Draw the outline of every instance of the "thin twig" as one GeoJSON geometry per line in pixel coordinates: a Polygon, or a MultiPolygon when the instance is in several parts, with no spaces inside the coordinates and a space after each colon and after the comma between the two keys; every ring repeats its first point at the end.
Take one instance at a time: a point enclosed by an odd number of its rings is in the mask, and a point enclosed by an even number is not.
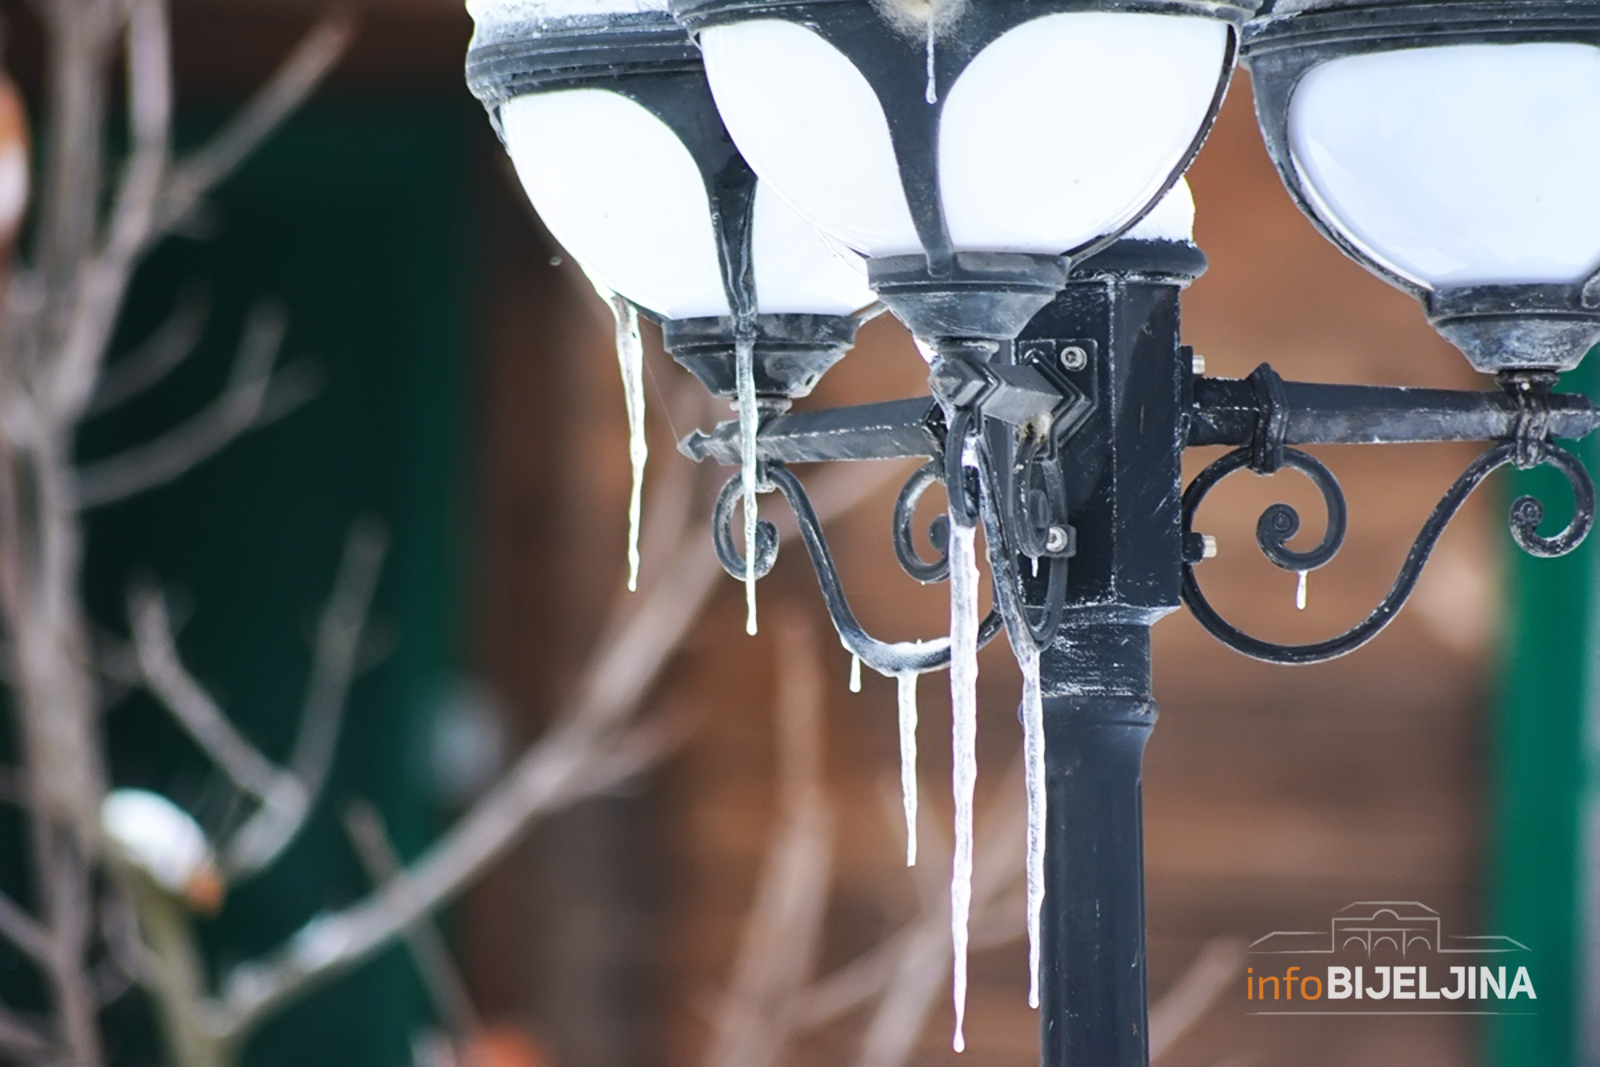
{"type": "MultiPolygon", "coordinates": [[[[612,746],[626,739],[625,721],[634,713],[710,597],[722,572],[708,548],[711,531],[703,525],[692,528],[676,547],[672,558],[645,568],[658,578],[646,593],[622,594],[610,626],[589,660],[575,699],[556,716],[556,725],[518,760],[508,774],[403,874],[349,908],[311,920],[279,951],[236,968],[226,979],[215,1015],[218,1026],[235,1038],[249,1032],[274,1010],[326,979],[361,962],[394,939],[408,923],[448,901],[501,855],[531,822],[582,797],[597,765],[612,746]]],[[[833,517],[869,498],[903,467],[888,464],[836,469],[817,479],[814,501],[821,518],[833,517]]],[[[780,536],[793,534],[793,522],[779,524],[780,536]]]]}
{"type": "Polygon", "coordinates": [[[132,350],[112,362],[103,365],[85,414],[91,416],[103,413],[130,401],[161,381],[195,351],[202,336],[209,314],[209,300],[194,289],[181,293],[171,314],[153,333],[132,350]]]}
{"type": "Polygon", "coordinates": [[[0,1049],[18,1058],[21,1062],[50,1062],[54,1060],[54,1055],[42,1028],[26,1021],[10,1011],[0,1009],[0,1049]]]}
{"type": "Polygon", "coordinates": [[[128,115],[132,144],[115,192],[102,248],[92,260],[82,265],[70,326],[50,365],[46,404],[71,422],[77,418],[88,403],[136,262],[152,242],[170,160],[173,94],[167,0],[124,0],[128,115]]]}
{"type": "Polygon", "coordinates": [[[0,936],[11,942],[14,946],[35,961],[44,962],[49,958],[48,934],[45,928],[4,893],[0,893],[0,936]]]}
{"type": "Polygon", "coordinates": [[[218,397],[199,413],[151,442],[79,467],[77,500],[84,510],[119,501],[172,481],[210,458],[250,430],[269,423],[311,397],[308,381],[286,372],[272,373],[287,325],[282,309],[272,305],[258,305],[247,321],[231,376],[218,397]]]}
{"type": "Polygon", "coordinates": [[[1151,1007],[1149,1015],[1150,1060],[1155,1062],[1174,1046],[1181,1035],[1210,1009],[1226,987],[1236,979],[1245,959],[1245,945],[1240,939],[1223,937],[1214,939],[1203,946],[1196,958],[1162,998],[1151,1007]]]}
{"type": "Polygon", "coordinates": [[[169,182],[160,223],[163,229],[176,224],[259,147],[266,138],[311,95],[343,54],[354,34],[355,18],[350,8],[338,8],[324,15],[297,45],[292,53],[228,124],[208,144],[178,163],[169,182]]]}
{"type": "MultiPolygon", "coordinates": [[[[430,919],[424,915],[404,929],[403,935],[417,971],[442,1022],[459,1041],[482,1032],[481,1022],[469,995],[465,981],[454,964],[444,939],[430,919]]],[[[368,802],[356,799],[347,806],[344,813],[345,829],[369,878],[378,885],[388,882],[403,869],[386,831],[381,814],[368,802]]]]}
{"type": "Polygon", "coordinates": [[[367,521],[356,524],[348,534],[335,585],[319,621],[310,675],[294,752],[290,760],[288,779],[295,784],[296,793],[284,796],[288,803],[267,802],[235,833],[222,852],[222,866],[234,880],[267,868],[295,838],[325,784],[342,723],[387,546],[387,534],[378,523],[367,521]]]}
{"type": "Polygon", "coordinates": [[[714,1035],[704,1062],[710,1067],[770,1067],[781,1060],[795,1026],[788,1010],[812,971],[826,912],[831,880],[832,817],[823,780],[823,684],[815,634],[799,615],[784,614],[774,644],[780,652],[777,705],[779,733],[778,757],[779,825],[768,849],[727,991],[718,1013],[714,1035]]]}
{"type": "Polygon", "coordinates": [[[134,649],[144,683],[218,768],[243,790],[264,801],[281,791],[290,776],[267,758],[239,732],[210,695],[185,668],[177,652],[164,596],[157,588],[138,585],[129,592],[128,607],[134,649]]]}

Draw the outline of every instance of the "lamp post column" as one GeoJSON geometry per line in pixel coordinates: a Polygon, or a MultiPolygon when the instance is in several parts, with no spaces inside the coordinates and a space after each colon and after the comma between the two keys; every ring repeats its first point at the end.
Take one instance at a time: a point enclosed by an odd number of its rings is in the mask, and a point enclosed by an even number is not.
{"type": "Polygon", "coordinates": [[[1157,716],[1151,688],[1149,627],[1179,605],[1182,415],[1192,373],[1192,357],[1178,345],[1178,292],[1204,269],[1204,257],[1188,243],[1122,241],[1077,269],[1063,294],[1032,321],[1016,344],[1020,360],[1067,351],[1063,365],[1084,364],[1074,375],[1096,403],[1086,422],[1066,443],[1069,514],[1076,533],[1076,554],[1070,562],[1066,613],[1053,643],[1041,654],[1048,806],[1041,988],[1041,1054],[1044,1067],[1147,1067],[1148,1051],[1142,839],[1141,767],[1144,748],[1157,716]]]}

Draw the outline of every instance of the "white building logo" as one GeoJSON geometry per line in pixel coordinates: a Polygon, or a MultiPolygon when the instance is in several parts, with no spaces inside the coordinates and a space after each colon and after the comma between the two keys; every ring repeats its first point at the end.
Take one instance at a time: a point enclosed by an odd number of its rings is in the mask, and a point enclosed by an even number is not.
{"type": "Polygon", "coordinates": [[[1320,956],[1325,959],[1279,969],[1263,958],[1246,970],[1246,1000],[1253,1015],[1328,1014],[1533,1014],[1537,995],[1529,966],[1519,957],[1530,952],[1527,946],[1504,935],[1445,935],[1439,913],[1415,901],[1360,901],[1335,912],[1326,930],[1274,931],[1251,943],[1251,956],[1320,956]]]}

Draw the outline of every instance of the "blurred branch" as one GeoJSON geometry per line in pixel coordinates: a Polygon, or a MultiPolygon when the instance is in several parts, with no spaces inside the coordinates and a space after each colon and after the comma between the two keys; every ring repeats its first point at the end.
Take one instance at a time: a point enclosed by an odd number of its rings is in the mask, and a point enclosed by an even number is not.
{"type": "MultiPolygon", "coordinates": [[[[427,916],[419,918],[404,930],[404,938],[416,968],[440,1018],[459,1042],[479,1032],[482,1027],[464,981],[452,960],[444,938],[427,916]]],[[[375,884],[383,884],[397,875],[402,867],[387,834],[381,814],[368,801],[356,800],[347,806],[344,813],[345,827],[364,869],[375,884]]]]}
{"type": "Polygon", "coordinates": [[[264,869],[292,842],[324,787],[343,720],[356,666],[387,548],[387,534],[376,522],[358,522],[349,532],[334,586],[319,622],[300,725],[286,780],[295,786],[274,794],[233,836],[221,852],[223,871],[233,880],[264,869]]]}
{"type": "Polygon", "coordinates": [[[343,54],[354,33],[356,20],[351,9],[341,7],[324,14],[274,74],[208,144],[179,162],[169,181],[159,223],[164,230],[186,216],[212,189],[232,173],[289,116],[307,100],[343,54]]]}
{"type": "Polygon", "coordinates": [[[197,415],[151,442],[82,466],[78,473],[78,501],[84,510],[112,503],[172,481],[221,451],[242,435],[281,416],[309,398],[311,390],[307,381],[284,371],[274,375],[274,367],[288,323],[281,308],[259,305],[247,320],[236,361],[221,394],[197,415]]]}
{"type": "MultiPolygon", "coordinates": [[[[219,1026],[234,1037],[248,1032],[274,1010],[322,981],[359,963],[393,940],[408,924],[450,899],[500,856],[532,822],[595,791],[594,769],[629,738],[626,726],[711,595],[722,572],[709,549],[710,527],[697,524],[679,538],[670,558],[651,564],[648,572],[658,576],[646,593],[619,596],[607,629],[583,671],[576,697],[555,717],[555,724],[463,818],[405,871],[351,907],[312,919],[281,948],[264,958],[241,965],[226,977],[216,1012],[219,1026]]],[[[814,501],[820,516],[830,519],[872,495],[903,469],[902,465],[879,464],[835,469],[818,479],[814,501]]],[[[795,533],[792,521],[779,527],[781,537],[795,533]]]]}
{"type": "Polygon", "coordinates": [[[823,767],[823,675],[814,631],[798,613],[780,614],[775,646],[780,656],[777,684],[779,825],[769,845],[730,981],[717,1016],[715,1031],[705,1062],[710,1067],[768,1067],[780,1061],[796,1024],[789,1008],[812,972],[831,887],[832,814],[827,803],[823,767]]]}
{"type": "Polygon", "coordinates": [[[39,922],[27,913],[6,894],[0,892],[0,936],[36,962],[43,962],[49,958],[49,948],[47,932],[39,922]]]}
{"type": "Polygon", "coordinates": [[[1227,985],[1235,981],[1245,961],[1245,944],[1237,938],[1216,938],[1206,944],[1189,967],[1149,1011],[1150,1060],[1155,1062],[1171,1049],[1184,1032],[1210,1010],[1227,985]]]}
{"type": "Polygon", "coordinates": [[[40,1028],[8,1010],[0,1009],[0,1050],[17,1058],[18,1062],[29,1063],[43,1063],[52,1061],[55,1055],[44,1033],[40,1028]]]}
{"type": "Polygon", "coordinates": [[[238,731],[209,694],[184,667],[177,653],[164,595],[155,587],[137,586],[129,592],[128,607],[135,653],[144,683],[218,768],[243,790],[264,801],[279,789],[287,773],[267,759],[238,731]]]}
{"type": "Polygon", "coordinates": [[[202,336],[209,311],[209,301],[192,290],[181,294],[171,314],[152,334],[131,351],[103,367],[85,413],[93,416],[111,410],[138,396],[162,380],[194,351],[202,336]]]}

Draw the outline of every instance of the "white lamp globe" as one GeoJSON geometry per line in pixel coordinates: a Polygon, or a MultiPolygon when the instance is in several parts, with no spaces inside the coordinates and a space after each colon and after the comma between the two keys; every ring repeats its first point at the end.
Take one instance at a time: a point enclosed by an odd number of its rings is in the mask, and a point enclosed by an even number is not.
{"type": "Polygon", "coordinates": [[[804,5],[744,0],[676,0],[674,8],[697,34],[721,115],[752,167],[816,226],[869,258],[961,251],[1059,255],[1105,242],[1144,213],[1186,165],[1213,113],[1232,60],[1233,31],[1226,17],[1243,15],[1234,5],[1116,5],[1117,10],[1085,10],[1094,5],[1021,3],[1008,0],[932,3],[918,14],[892,0],[828,0],[804,5]]]}
{"type": "Polygon", "coordinates": [[[1248,25],[1244,49],[1255,85],[1258,116],[1271,154],[1293,196],[1324,232],[1351,257],[1424,302],[1431,322],[1485,372],[1570,369],[1600,337],[1600,219],[1592,189],[1600,161],[1600,21],[1600,4],[1567,0],[1506,0],[1490,5],[1464,0],[1390,0],[1386,3],[1295,3],[1293,10],[1269,12],[1248,25]]]}
{"type": "Polygon", "coordinates": [[[523,187],[550,232],[596,281],[663,320],[732,316],[737,293],[719,217],[748,211],[757,312],[845,315],[874,302],[860,266],[846,262],[781,200],[757,188],[752,203],[713,203],[713,189],[727,185],[727,167],[742,168],[725,135],[706,137],[707,128],[719,134],[696,52],[662,5],[642,0],[482,0],[469,6],[479,23],[469,58],[469,80],[492,110],[523,187]]]}

